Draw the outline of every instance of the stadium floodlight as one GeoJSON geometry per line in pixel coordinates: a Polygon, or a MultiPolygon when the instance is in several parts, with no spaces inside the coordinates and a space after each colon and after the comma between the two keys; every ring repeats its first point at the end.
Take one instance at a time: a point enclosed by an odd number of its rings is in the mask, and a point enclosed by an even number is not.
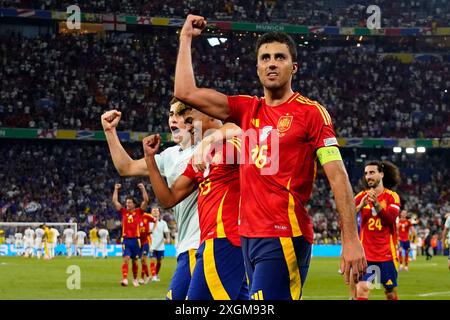
{"type": "Polygon", "coordinates": [[[407,154],[414,154],[416,150],[414,149],[416,148],[411,147],[407,147],[409,148],[405,148],[407,149],[405,150],[407,154]]]}
{"type": "Polygon", "coordinates": [[[210,46],[214,47],[215,46],[220,45],[220,42],[218,38],[216,37],[211,37],[213,38],[208,38],[207,40],[210,46]]]}
{"type": "Polygon", "coordinates": [[[402,152],[402,148],[400,147],[394,147],[393,150],[394,153],[401,153],[402,152]]]}
{"type": "Polygon", "coordinates": [[[221,37],[223,38],[219,38],[219,39],[221,43],[224,43],[229,39],[225,38],[221,37]]]}
{"type": "Polygon", "coordinates": [[[416,149],[417,153],[425,153],[426,152],[426,148],[422,146],[423,147],[417,147],[416,149]]]}

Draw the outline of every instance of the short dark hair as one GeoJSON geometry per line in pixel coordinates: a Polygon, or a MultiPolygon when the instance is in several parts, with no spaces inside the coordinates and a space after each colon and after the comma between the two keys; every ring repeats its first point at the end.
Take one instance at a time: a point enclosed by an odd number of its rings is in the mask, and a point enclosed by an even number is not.
{"type": "MultiPolygon", "coordinates": [[[[391,189],[398,185],[401,181],[400,172],[396,165],[389,161],[382,161],[373,160],[366,162],[365,166],[377,166],[378,171],[384,173],[383,182],[383,186],[389,189],[391,189]]],[[[363,177],[363,183],[365,188],[369,188],[366,181],[363,177]]]]}
{"type": "Polygon", "coordinates": [[[128,199],[132,200],[136,207],[138,204],[138,203],[135,197],[134,197],[130,195],[128,195],[125,200],[129,200],[128,199]]]}
{"type": "Polygon", "coordinates": [[[292,61],[295,62],[297,61],[297,52],[296,45],[292,37],[285,33],[281,32],[271,32],[265,34],[258,38],[257,43],[256,41],[255,52],[257,58],[258,56],[258,52],[260,48],[263,44],[277,42],[282,43],[287,45],[292,58],[292,61]]]}

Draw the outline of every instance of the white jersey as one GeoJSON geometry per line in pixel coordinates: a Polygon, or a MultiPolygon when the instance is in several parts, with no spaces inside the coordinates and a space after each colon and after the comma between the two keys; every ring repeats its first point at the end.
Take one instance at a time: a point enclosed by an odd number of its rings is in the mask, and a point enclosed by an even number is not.
{"type": "Polygon", "coordinates": [[[105,243],[107,243],[107,239],[109,235],[109,234],[108,230],[104,229],[100,229],[98,232],[98,235],[100,239],[100,242],[105,243]]]}
{"type": "MultiPolygon", "coordinates": [[[[177,223],[178,228],[177,251],[177,255],[191,249],[198,249],[200,240],[199,218],[198,217],[197,201],[198,191],[196,190],[186,198],[173,208],[175,220],[177,223]]],[[[162,176],[166,177],[169,187],[173,184],[178,177],[184,172],[192,156],[196,146],[192,146],[184,150],[178,145],[166,149],[155,157],[159,170],[162,176]]]]}
{"type": "Polygon", "coordinates": [[[28,241],[32,241],[34,239],[34,235],[35,233],[33,229],[29,228],[27,228],[24,233],[24,240],[28,241]]]}
{"type": "Polygon", "coordinates": [[[87,236],[85,232],[83,231],[79,231],[76,233],[77,239],[77,244],[80,245],[84,245],[84,240],[86,237],[87,236]]]}
{"type": "Polygon", "coordinates": [[[164,220],[160,219],[157,223],[155,229],[153,229],[154,225],[154,223],[150,223],[150,230],[154,230],[151,236],[152,241],[151,244],[151,250],[154,250],[161,251],[165,250],[164,240],[165,238],[165,234],[169,232],[169,229],[166,222],[164,220]]]}
{"type": "Polygon", "coordinates": [[[43,236],[44,238],[45,231],[41,228],[37,228],[35,231],[36,240],[38,240],[42,241],[43,236]]]}
{"type": "Polygon", "coordinates": [[[448,232],[447,234],[449,246],[450,244],[450,216],[448,216],[445,222],[445,227],[447,228],[448,232]]]}
{"type": "Polygon", "coordinates": [[[22,247],[23,245],[23,234],[21,233],[15,233],[14,237],[15,239],[15,246],[18,247],[22,247]]]}
{"type": "Polygon", "coordinates": [[[72,228],[68,228],[64,230],[63,233],[65,239],[65,243],[72,243],[73,241],[73,236],[75,232],[74,231],[72,228]]]}
{"type": "Polygon", "coordinates": [[[42,241],[45,234],[45,232],[42,228],[39,228],[35,229],[35,246],[37,249],[41,249],[42,245],[42,241]]]}
{"type": "Polygon", "coordinates": [[[60,235],[59,231],[55,228],[51,228],[51,230],[53,234],[53,242],[56,246],[58,238],[60,235]]]}

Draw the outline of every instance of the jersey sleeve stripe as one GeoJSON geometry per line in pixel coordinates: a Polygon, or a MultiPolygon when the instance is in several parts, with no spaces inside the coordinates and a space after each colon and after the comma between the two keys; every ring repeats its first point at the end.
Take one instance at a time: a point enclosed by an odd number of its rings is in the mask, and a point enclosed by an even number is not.
{"type": "Polygon", "coordinates": [[[332,121],[331,122],[331,117],[325,107],[324,107],[319,103],[316,101],[314,101],[302,96],[301,95],[298,99],[297,97],[297,101],[304,104],[316,106],[321,113],[323,118],[326,125],[331,125],[332,121]]]}
{"type": "Polygon", "coordinates": [[[400,199],[397,193],[391,190],[387,189],[385,191],[393,197],[395,203],[400,204],[400,199]]]}
{"type": "Polygon", "coordinates": [[[324,123],[327,125],[329,125],[328,119],[321,108],[317,105],[314,105],[319,111],[321,114],[324,120],[324,123]]]}

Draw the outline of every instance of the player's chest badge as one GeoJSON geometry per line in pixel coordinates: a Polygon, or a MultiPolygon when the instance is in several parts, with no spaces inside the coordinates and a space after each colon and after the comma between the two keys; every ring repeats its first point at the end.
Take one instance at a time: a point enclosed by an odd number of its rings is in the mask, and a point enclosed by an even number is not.
{"type": "Polygon", "coordinates": [[[286,133],[291,127],[293,119],[293,116],[288,114],[285,115],[280,117],[277,124],[277,129],[279,136],[279,137],[283,137],[286,133]]]}

